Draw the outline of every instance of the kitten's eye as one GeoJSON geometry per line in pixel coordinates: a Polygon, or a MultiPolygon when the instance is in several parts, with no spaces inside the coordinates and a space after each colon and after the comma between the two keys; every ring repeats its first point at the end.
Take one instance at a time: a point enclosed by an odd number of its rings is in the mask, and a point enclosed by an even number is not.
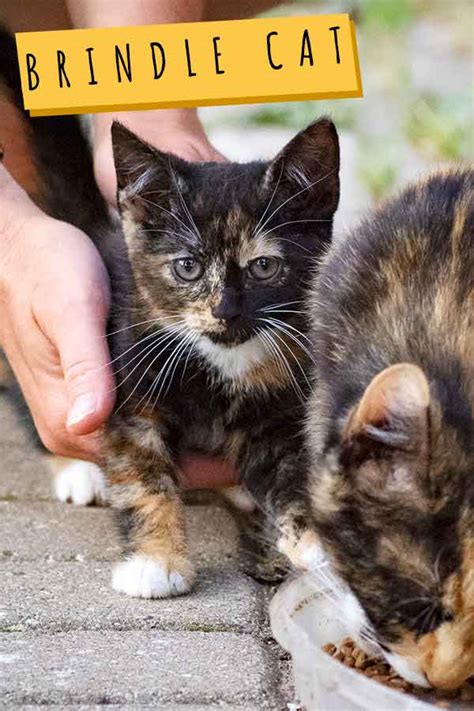
{"type": "Polygon", "coordinates": [[[267,280],[275,277],[279,272],[281,268],[281,260],[276,257],[260,257],[248,263],[248,270],[250,274],[254,279],[263,280],[267,280]]]}
{"type": "Polygon", "coordinates": [[[185,281],[196,281],[201,277],[204,271],[202,264],[196,259],[192,257],[185,257],[173,260],[173,269],[178,278],[185,281]]]}

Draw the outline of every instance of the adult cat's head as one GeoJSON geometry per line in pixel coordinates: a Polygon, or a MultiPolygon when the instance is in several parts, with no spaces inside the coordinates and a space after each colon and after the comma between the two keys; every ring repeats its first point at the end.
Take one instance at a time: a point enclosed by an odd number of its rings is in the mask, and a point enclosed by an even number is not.
{"type": "MultiPolygon", "coordinates": [[[[365,636],[377,641],[394,667],[411,682],[448,689],[457,687],[474,673],[474,415],[471,402],[462,393],[463,376],[453,371],[451,382],[443,383],[429,382],[421,369],[412,364],[400,363],[384,369],[369,384],[361,398],[340,423],[338,443],[322,455],[317,479],[314,483],[313,505],[319,531],[340,575],[355,596],[352,602],[353,623],[365,636]]],[[[467,354],[472,331],[463,334],[467,354]]]]}
{"type": "Polygon", "coordinates": [[[118,203],[136,286],[143,306],[150,316],[162,319],[164,324],[178,322],[198,339],[201,348],[225,350],[252,340],[260,329],[283,327],[277,321],[296,325],[301,316],[300,300],[317,258],[331,240],[333,215],[339,200],[339,153],[337,133],[331,121],[322,118],[297,135],[271,162],[235,163],[190,163],[151,147],[117,122],[111,127],[118,186],[118,203]]]}

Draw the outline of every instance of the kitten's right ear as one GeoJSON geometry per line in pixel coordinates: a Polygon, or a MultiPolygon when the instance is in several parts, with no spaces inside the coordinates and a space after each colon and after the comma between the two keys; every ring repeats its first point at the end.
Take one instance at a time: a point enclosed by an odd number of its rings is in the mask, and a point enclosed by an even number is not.
{"type": "Polygon", "coordinates": [[[282,199],[289,197],[288,207],[298,212],[303,206],[306,213],[311,206],[321,217],[331,217],[336,210],[339,200],[339,178],[340,156],[338,135],[335,125],[329,118],[324,117],[317,120],[301,131],[286,145],[269,165],[264,178],[264,184],[267,189],[282,192],[282,199]]]}
{"type": "Polygon", "coordinates": [[[154,195],[150,199],[157,202],[156,193],[169,193],[171,182],[173,157],[158,150],[150,145],[117,121],[114,121],[111,128],[112,144],[117,181],[117,204],[120,210],[129,209],[136,219],[144,219],[148,211],[149,206],[147,194],[153,191],[154,195]]]}

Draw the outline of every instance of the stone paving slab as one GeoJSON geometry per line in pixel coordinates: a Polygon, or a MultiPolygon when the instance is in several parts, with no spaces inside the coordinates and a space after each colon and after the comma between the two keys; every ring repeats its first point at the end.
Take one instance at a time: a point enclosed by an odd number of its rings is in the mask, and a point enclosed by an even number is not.
{"type": "MultiPolygon", "coordinates": [[[[0,500],[0,559],[29,560],[46,559],[60,561],[106,560],[115,562],[120,556],[120,540],[114,525],[111,511],[106,508],[95,507],[81,508],[54,502],[24,502],[0,500]]],[[[223,565],[238,557],[239,538],[237,528],[230,514],[223,507],[194,505],[186,508],[188,535],[191,556],[198,558],[202,566],[215,561],[223,565]]]]}
{"type": "Polygon", "coordinates": [[[43,458],[37,450],[18,444],[6,445],[2,443],[0,461],[0,501],[21,499],[52,500],[53,496],[52,487],[52,478],[43,458]]]}
{"type": "Polygon", "coordinates": [[[184,597],[160,600],[138,600],[116,593],[110,586],[111,568],[110,563],[68,563],[46,562],[39,563],[20,562],[4,564],[1,568],[0,632],[32,630],[54,632],[78,629],[93,630],[167,629],[172,630],[259,632],[262,625],[265,601],[262,586],[234,569],[206,569],[199,572],[195,586],[190,594],[184,597]]]}
{"type": "Polygon", "coordinates": [[[148,705],[157,703],[190,704],[210,704],[218,702],[243,705],[249,709],[281,708],[277,687],[277,673],[273,656],[263,644],[249,636],[229,633],[175,632],[81,632],[50,634],[2,634],[0,662],[0,693],[7,708],[12,704],[129,704],[148,705]]]}

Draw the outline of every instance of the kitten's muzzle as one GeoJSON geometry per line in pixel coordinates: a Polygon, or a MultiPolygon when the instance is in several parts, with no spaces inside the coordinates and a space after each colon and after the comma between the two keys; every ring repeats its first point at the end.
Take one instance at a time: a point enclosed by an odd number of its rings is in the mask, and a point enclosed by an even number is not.
{"type": "Polygon", "coordinates": [[[242,317],[242,308],[241,301],[235,290],[226,288],[224,289],[220,300],[212,309],[212,316],[218,320],[224,321],[227,327],[234,328],[238,325],[242,317]]]}

